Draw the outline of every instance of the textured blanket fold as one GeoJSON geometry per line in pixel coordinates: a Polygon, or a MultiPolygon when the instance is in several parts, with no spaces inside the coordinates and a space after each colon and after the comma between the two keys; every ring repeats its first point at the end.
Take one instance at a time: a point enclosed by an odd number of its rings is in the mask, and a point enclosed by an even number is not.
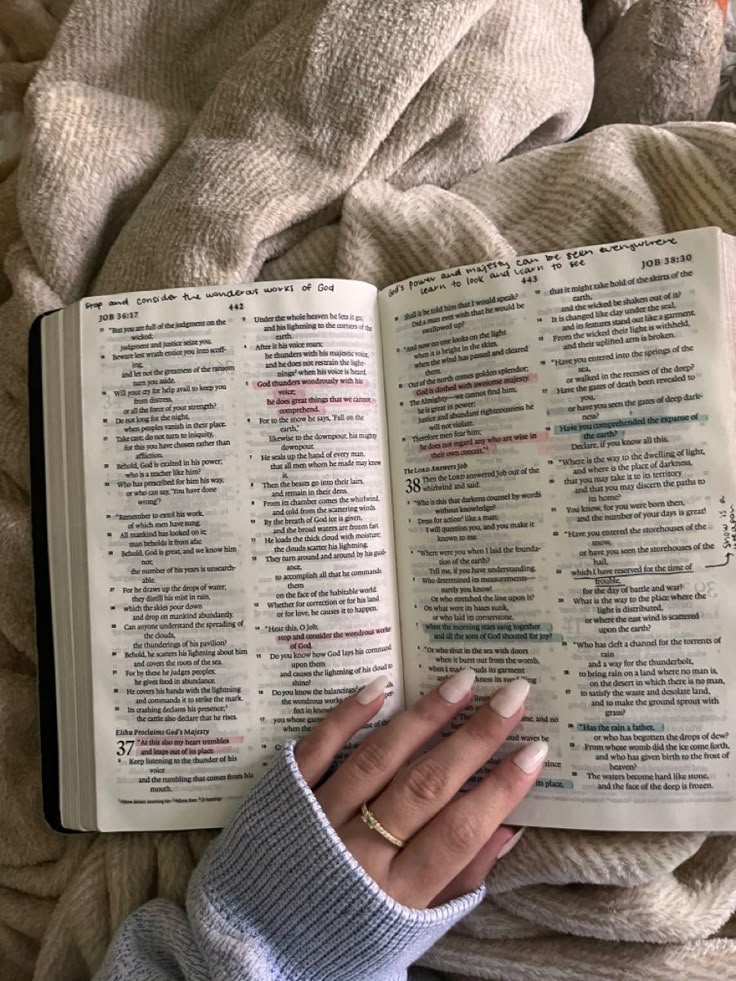
{"type": "MultiPolygon", "coordinates": [[[[156,894],[182,901],[192,868],[210,837],[207,833],[60,837],[45,829],[40,813],[27,454],[26,338],[36,313],[89,293],[276,277],[338,275],[383,283],[456,263],[714,224],[736,233],[736,130],[726,119],[731,102],[722,76],[723,12],[713,0],[596,0],[582,8],[579,0],[284,0],[75,3],[14,0],[0,5],[0,515],[0,977],[83,981],[98,966],[116,924],[138,905],[156,894]]],[[[697,834],[604,834],[532,830],[490,877],[488,901],[430,952],[425,962],[459,979],[736,979],[736,841],[697,834]]]]}

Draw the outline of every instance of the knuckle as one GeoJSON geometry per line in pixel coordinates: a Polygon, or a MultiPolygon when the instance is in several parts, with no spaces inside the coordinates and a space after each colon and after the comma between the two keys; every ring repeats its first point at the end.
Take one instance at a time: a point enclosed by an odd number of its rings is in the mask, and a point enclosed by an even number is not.
{"type": "Polygon", "coordinates": [[[356,748],[349,757],[350,764],[359,777],[366,778],[374,778],[385,773],[389,763],[387,751],[380,743],[367,739],[356,748]]]}
{"type": "Polygon", "coordinates": [[[499,739],[497,719],[491,709],[483,705],[465,724],[463,728],[465,737],[472,742],[480,746],[487,747],[499,739]]]}
{"type": "Polygon", "coordinates": [[[420,803],[433,803],[443,796],[449,776],[446,766],[430,756],[427,756],[417,761],[408,771],[405,780],[405,790],[409,797],[420,803]]]}
{"type": "Polygon", "coordinates": [[[460,811],[448,819],[444,834],[445,844],[452,852],[465,853],[476,847],[481,839],[481,830],[480,823],[476,817],[464,811],[460,811]]]}

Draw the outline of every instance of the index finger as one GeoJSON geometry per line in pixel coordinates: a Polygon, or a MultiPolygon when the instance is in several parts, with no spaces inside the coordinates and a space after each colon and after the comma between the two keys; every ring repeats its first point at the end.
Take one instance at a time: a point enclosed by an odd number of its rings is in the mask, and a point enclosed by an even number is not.
{"type": "Polygon", "coordinates": [[[469,704],[475,676],[473,669],[463,669],[426,694],[406,710],[395,715],[388,724],[374,731],[351,753],[334,774],[327,779],[316,795],[324,811],[336,827],[355,816],[363,802],[372,799],[384,790],[404,764],[449,722],[457,714],[469,704]]]}
{"type": "Polygon", "coordinates": [[[303,778],[310,787],[314,787],[328,770],[337,754],[345,745],[383,706],[384,691],[389,681],[388,675],[380,675],[369,682],[353,695],[342,701],[301,738],[294,748],[294,756],[303,778]]]}

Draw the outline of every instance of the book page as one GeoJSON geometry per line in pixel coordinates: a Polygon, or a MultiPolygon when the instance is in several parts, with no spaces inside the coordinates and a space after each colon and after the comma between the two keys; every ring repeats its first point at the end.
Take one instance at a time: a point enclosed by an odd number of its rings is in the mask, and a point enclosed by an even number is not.
{"type": "Polygon", "coordinates": [[[482,695],[520,676],[533,684],[524,721],[500,755],[529,737],[549,740],[550,758],[532,793],[511,819],[514,824],[632,830],[735,829],[735,746],[736,542],[732,357],[720,305],[718,233],[712,228],[643,241],[518,257],[417,277],[383,291],[380,297],[390,427],[397,557],[407,703],[459,667],[474,667],[482,695]]]}
{"type": "Polygon", "coordinates": [[[393,680],[384,710],[369,726],[379,725],[402,700],[380,352],[374,287],[358,283],[312,280],[225,288],[206,287],[93,298],[82,302],[83,374],[98,823],[101,830],[215,827],[223,824],[288,736],[301,734],[373,672],[387,672],[393,680]]]}

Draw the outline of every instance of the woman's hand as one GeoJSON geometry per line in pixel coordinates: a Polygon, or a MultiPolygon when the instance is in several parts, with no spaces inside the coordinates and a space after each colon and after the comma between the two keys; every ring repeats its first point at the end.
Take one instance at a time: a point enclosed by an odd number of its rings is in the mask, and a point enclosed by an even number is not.
{"type": "Polygon", "coordinates": [[[358,862],[386,893],[403,905],[419,909],[434,907],[479,887],[500,854],[507,851],[515,832],[500,824],[531,789],[545,760],[548,746],[543,742],[529,743],[498,764],[475,788],[457,797],[460,788],[496,752],[521,719],[529,683],[519,679],[498,691],[457,730],[409,764],[416,753],[470,702],[474,673],[466,668],[369,735],[324,783],[317,787],[339,750],[382,708],[387,677],[380,677],[336,707],[296,745],[295,756],[302,774],[340,838],[358,862]],[[403,848],[391,843],[361,820],[361,805],[365,802],[386,831],[407,843],[403,848]]]}

